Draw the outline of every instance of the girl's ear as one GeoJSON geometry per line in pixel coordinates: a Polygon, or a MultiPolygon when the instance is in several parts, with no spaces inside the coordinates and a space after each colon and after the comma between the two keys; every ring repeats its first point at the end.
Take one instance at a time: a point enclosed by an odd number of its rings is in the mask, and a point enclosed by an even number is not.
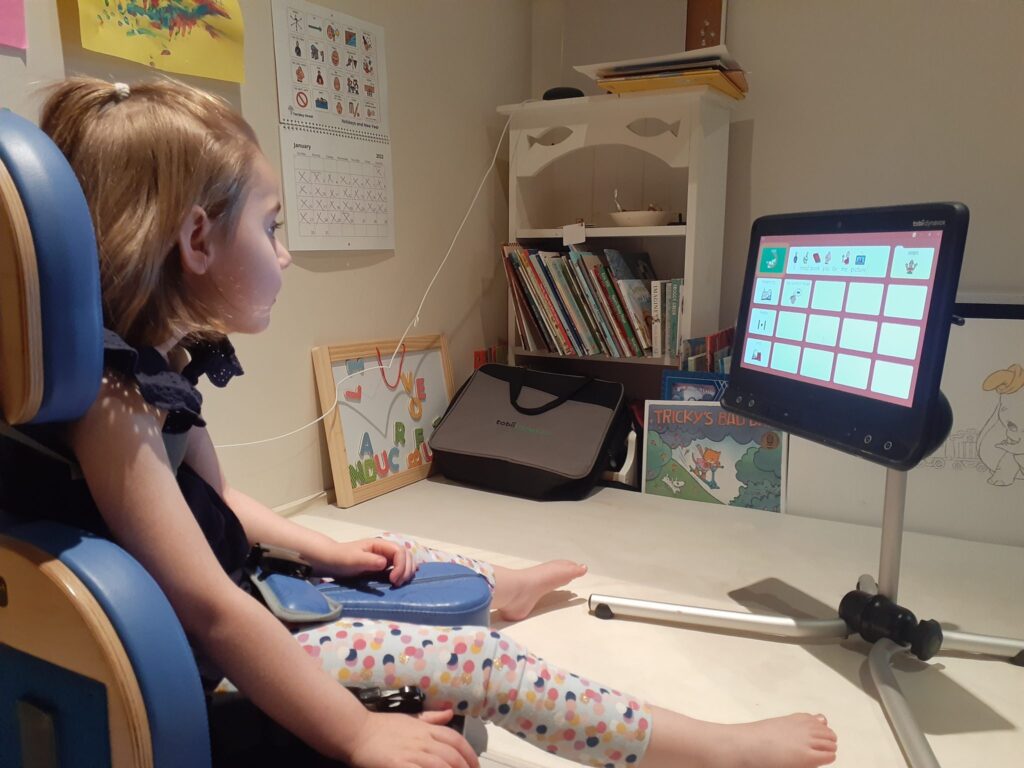
{"type": "Polygon", "coordinates": [[[210,249],[210,241],[211,221],[202,207],[194,205],[183,221],[179,231],[177,241],[183,270],[187,273],[202,275],[206,273],[212,261],[212,255],[210,249]]]}

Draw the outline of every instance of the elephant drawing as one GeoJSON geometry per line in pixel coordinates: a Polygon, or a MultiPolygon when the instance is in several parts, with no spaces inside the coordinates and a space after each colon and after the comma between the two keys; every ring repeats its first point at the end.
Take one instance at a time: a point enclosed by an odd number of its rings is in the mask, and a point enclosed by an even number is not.
{"type": "Polygon", "coordinates": [[[1018,364],[1014,364],[1005,369],[992,372],[984,381],[982,386],[985,391],[995,392],[997,397],[994,410],[980,431],[978,438],[978,457],[991,473],[987,483],[998,486],[1008,486],[1019,480],[1024,482],[1024,391],[1024,368],[1018,364]]]}

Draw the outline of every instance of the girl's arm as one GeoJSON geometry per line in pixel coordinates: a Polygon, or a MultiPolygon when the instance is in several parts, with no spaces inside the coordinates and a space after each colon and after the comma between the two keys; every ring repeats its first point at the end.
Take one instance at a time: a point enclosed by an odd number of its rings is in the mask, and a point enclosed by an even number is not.
{"type": "Polygon", "coordinates": [[[234,585],[220,567],[179,490],[168,463],[161,436],[161,414],[146,403],[135,389],[114,379],[105,379],[99,395],[85,416],[71,427],[69,438],[95,502],[116,540],[141,563],[164,591],[191,641],[266,713],[321,753],[365,767],[392,766],[405,762],[422,766],[477,766],[476,758],[462,736],[436,724],[447,719],[451,713],[435,713],[423,719],[368,713],[350,693],[324,673],[278,621],[255,600],[234,585]]]}
{"type": "Polygon", "coordinates": [[[190,432],[184,461],[217,491],[240,520],[250,544],[259,543],[283,547],[297,552],[312,565],[317,574],[342,577],[383,571],[392,565],[389,581],[396,585],[404,583],[415,573],[415,563],[405,550],[393,542],[375,538],[346,542],[340,542],[284,518],[265,505],[229,485],[223,473],[210,436],[206,428],[193,428],[190,432]]]}

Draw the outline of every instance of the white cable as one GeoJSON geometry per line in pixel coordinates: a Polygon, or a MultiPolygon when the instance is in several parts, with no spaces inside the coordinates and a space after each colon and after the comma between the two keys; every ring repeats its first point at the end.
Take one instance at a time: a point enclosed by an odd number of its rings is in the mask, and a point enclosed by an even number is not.
{"type": "Polygon", "coordinates": [[[490,163],[483,175],[471,202],[459,226],[454,235],[446,253],[425,291],[414,316],[398,342],[387,365],[375,365],[349,374],[337,382],[335,390],[334,403],[326,412],[316,419],[304,425],[286,433],[263,439],[245,442],[215,445],[217,449],[249,446],[267,443],[293,435],[317,424],[331,414],[339,405],[339,387],[348,379],[363,372],[378,369],[383,371],[391,369],[396,357],[411,329],[419,323],[420,313],[433,286],[451,254],[458,238],[475,205],[486,180],[495,166],[502,142],[507,132],[511,119],[511,114],[506,121],[503,128],[490,163]]]}

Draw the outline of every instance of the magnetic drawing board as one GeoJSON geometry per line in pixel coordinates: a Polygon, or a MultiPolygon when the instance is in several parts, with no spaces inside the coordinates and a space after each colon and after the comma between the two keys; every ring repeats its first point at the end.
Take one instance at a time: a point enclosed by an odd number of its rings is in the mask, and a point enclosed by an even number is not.
{"type": "Polygon", "coordinates": [[[445,412],[453,394],[453,381],[446,339],[442,334],[406,338],[401,352],[390,362],[398,340],[386,340],[338,346],[320,346],[313,349],[314,369],[322,413],[327,413],[324,423],[338,506],[347,507],[423,478],[431,472],[433,457],[428,443],[434,427],[445,412]]]}

